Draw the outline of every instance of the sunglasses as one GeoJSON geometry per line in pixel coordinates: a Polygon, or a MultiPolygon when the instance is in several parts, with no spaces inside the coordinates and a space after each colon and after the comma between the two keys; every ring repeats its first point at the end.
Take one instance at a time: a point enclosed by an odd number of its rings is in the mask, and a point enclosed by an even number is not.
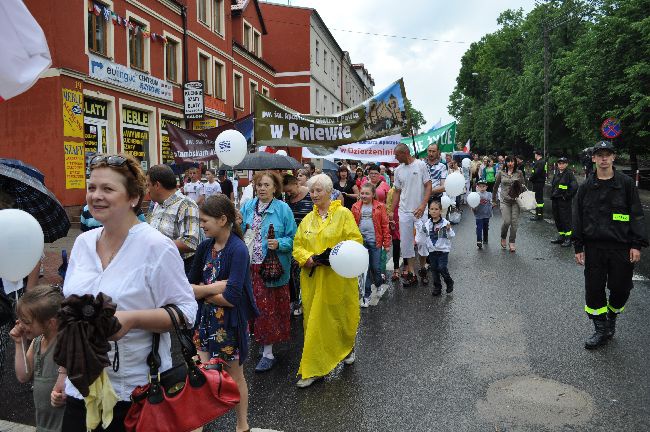
{"type": "Polygon", "coordinates": [[[90,161],[89,166],[92,170],[97,165],[101,163],[106,163],[107,166],[116,167],[121,167],[126,164],[129,171],[133,175],[137,178],[136,173],[132,170],[131,166],[127,164],[127,160],[124,156],[118,155],[95,155],[90,161]]]}

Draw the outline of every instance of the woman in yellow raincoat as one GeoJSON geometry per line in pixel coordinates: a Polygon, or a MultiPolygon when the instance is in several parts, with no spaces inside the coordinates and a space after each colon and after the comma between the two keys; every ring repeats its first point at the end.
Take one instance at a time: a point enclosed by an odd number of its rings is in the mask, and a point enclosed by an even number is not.
{"type": "Polygon", "coordinates": [[[330,196],[333,186],[331,179],[327,175],[321,174],[311,178],[308,184],[311,197],[314,203],[314,208],[302,221],[295,235],[294,242],[293,256],[303,269],[300,276],[304,314],[303,324],[304,330],[304,343],[301,361],[298,373],[302,378],[296,384],[303,389],[330,372],[343,360],[345,364],[352,364],[355,358],[354,349],[355,339],[360,317],[358,278],[343,278],[333,271],[331,267],[318,264],[314,257],[333,247],[343,240],[351,240],[362,243],[362,236],[351,212],[337,200],[331,201],[330,196]]]}

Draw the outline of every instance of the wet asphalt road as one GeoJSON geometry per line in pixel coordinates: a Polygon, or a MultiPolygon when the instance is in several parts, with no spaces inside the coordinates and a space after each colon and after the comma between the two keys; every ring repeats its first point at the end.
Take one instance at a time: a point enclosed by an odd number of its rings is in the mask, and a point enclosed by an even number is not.
{"type": "MultiPolygon", "coordinates": [[[[457,229],[448,267],[455,282],[454,294],[433,298],[428,287],[407,288],[392,286],[375,308],[363,309],[356,350],[358,359],[353,366],[339,366],[328,378],[304,390],[295,387],[302,337],[302,318],[293,319],[293,342],[277,345],[274,352],[280,361],[272,371],[262,374],[253,373],[259,347],[253,343],[246,373],[250,390],[250,422],[252,427],[291,431],[650,431],[650,380],[647,373],[650,337],[646,311],[650,309],[650,252],[643,253],[637,281],[614,339],[602,349],[590,353],[583,348],[583,340],[593,329],[583,311],[584,301],[582,269],[573,262],[573,249],[564,249],[549,243],[555,236],[554,226],[546,222],[530,222],[526,213],[521,218],[515,254],[500,249],[499,242],[500,213],[496,211],[490,225],[491,243],[481,251],[475,248],[474,216],[467,209],[457,229]]],[[[32,423],[30,386],[18,384],[4,371],[0,418],[25,423],[32,423]]],[[[206,431],[234,431],[234,417],[232,413],[207,427],[206,431]]]]}

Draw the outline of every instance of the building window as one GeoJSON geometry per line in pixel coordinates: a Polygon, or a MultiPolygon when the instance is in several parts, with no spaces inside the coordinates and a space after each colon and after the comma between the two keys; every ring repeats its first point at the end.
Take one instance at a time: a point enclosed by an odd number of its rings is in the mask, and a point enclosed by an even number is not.
{"type": "Polygon", "coordinates": [[[179,69],[178,65],[178,61],[179,43],[171,38],[167,38],[167,43],[165,47],[165,52],[166,56],[165,61],[165,69],[166,79],[173,82],[178,82],[178,73],[179,69]]]}
{"type": "Polygon", "coordinates": [[[332,79],[333,81],[335,77],[334,74],[334,67],[335,69],[334,60],[332,57],[331,62],[331,71],[332,79]]]}
{"type": "Polygon", "coordinates": [[[323,102],[323,114],[327,114],[327,112],[328,102],[327,104],[328,99],[327,95],[324,95],[323,102]]]}
{"type": "Polygon", "coordinates": [[[245,49],[249,50],[250,52],[251,48],[251,37],[252,27],[244,21],[243,38],[243,42],[245,49]]]}
{"type": "Polygon", "coordinates": [[[256,82],[250,81],[250,102],[249,100],[250,106],[250,111],[252,112],[254,108],[255,93],[258,91],[258,85],[256,82]]]}
{"type": "Polygon", "coordinates": [[[209,70],[209,61],[210,61],[208,57],[200,54],[199,57],[199,62],[198,79],[203,82],[204,88],[204,92],[209,94],[208,84],[209,70]]]}
{"type": "Polygon", "coordinates": [[[340,87],[340,66],[337,65],[336,68],[337,87],[340,87]]]}
{"type": "Polygon", "coordinates": [[[315,61],[316,65],[319,65],[319,41],[316,41],[315,44],[315,61]]]}
{"type": "Polygon", "coordinates": [[[234,86],[234,103],[236,108],[240,109],[244,109],[243,92],[243,76],[234,72],[234,78],[233,82],[234,86]]]}
{"type": "Polygon", "coordinates": [[[328,54],[326,50],[324,50],[323,58],[324,70],[325,74],[327,74],[327,54],[328,54]]]}
{"type": "Polygon", "coordinates": [[[214,67],[215,83],[215,97],[220,99],[225,100],[225,65],[219,61],[215,61],[214,67]]]}
{"type": "Polygon", "coordinates": [[[332,113],[333,113],[337,112],[335,110],[335,105],[333,101],[332,100],[331,105],[332,113]]]}
{"type": "Polygon", "coordinates": [[[98,17],[92,11],[88,11],[88,49],[93,52],[107,56],[108,36],[107,22],[101,13],[98,17]]]}
{"type": "Polygon", "coordinates": [[[197,0],[197,6],[198,20],[203,23],[207,25],[208,25],[208,0],[197,0]]]}
{"type": "Polygon", "coordinates": [[[129,30],[129,45],[130,67],[140,70],[145,70],[145,43],[142,30],[145,26],[132,19],[131,17],[130,22],[135,24],[136,28],[129,30]]]}
{"type": "Polygon", "coordinates": [[[262,51],[261,42],[261,34],[255,31],[253,31],[253,52],[256,56],[261,58],[261,49],[262,51]]]}
{"type": "Polygon", "coordinates": [[[224,0],[213,0],[213,28],[216,33],[223,35],[224,33],[224,0]]]}
{"type": "Polygon", "coordinates": [[[319,89],[315,89],[315,108],[316,114],[320,114],[319,107],[319,100],[320,94],[319,89]]]}
{"type": "Polygon", "coordinates": [[[262,94],[267,97],[269,97],[270,93],[269,94],[269,89],[266,87],[262,86],[262,94]]]}

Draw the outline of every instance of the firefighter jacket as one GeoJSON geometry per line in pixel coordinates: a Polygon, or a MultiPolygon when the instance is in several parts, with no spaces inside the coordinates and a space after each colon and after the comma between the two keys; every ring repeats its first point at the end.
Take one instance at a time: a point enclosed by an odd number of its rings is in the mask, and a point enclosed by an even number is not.
{"type": "Polygon", "coordinates": [[[629,248],[640,249],[649,245],[643,211],[640,201],[638,192],[631,178],[614,170],[614,178],[607,180],[599,180],[594,172],[579,186],[576,198],[573,203],[573,223],[572,238],[576,253],[584,252],[584,245],[590,245],[613,249],[624,249],[629,248]]]}
{"type": "Polygon", "coordinates": [[[578,184],[573,172],[566,168],[564,172],[559,172],[553,177],[551,185],[551,198],[554,199],[571,200],[577,192],[578,188],[578,184]]]}
{"type": "Polygon", "coordinates": [[[532,169],[532,173],[529,179],[530,183],[545,183],[546,179],[546,163],[544,159],[540,159],[533,162],[532,169]]]}

